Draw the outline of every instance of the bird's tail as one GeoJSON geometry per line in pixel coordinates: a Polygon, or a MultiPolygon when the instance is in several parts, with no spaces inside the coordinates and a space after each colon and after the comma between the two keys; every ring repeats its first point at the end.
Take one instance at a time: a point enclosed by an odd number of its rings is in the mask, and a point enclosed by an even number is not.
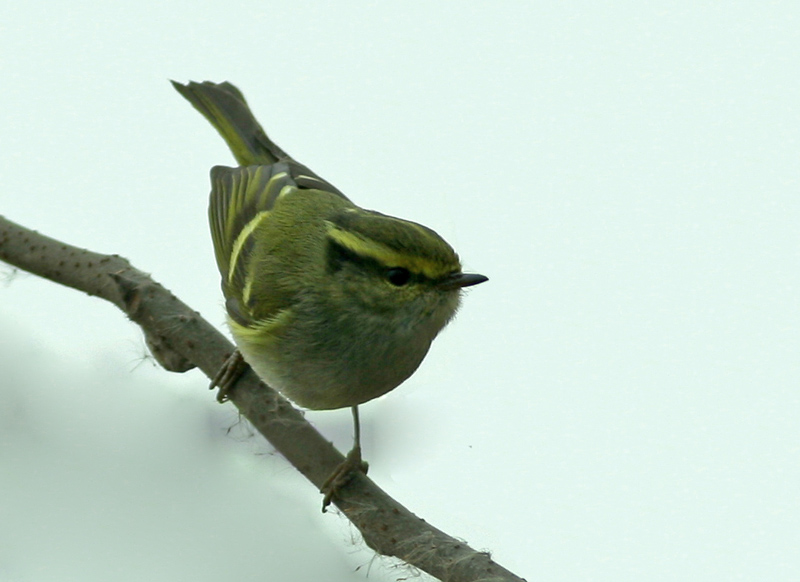
{"type": "Polygon", "coordinates": [[[239,164],[243,166],[273,164],[280,160],[291,159],[284,151],[271,141],[250,110],[241,92],[233,85],[227,82],[220,83],[206,82],[200,83],[190,82],[186,85],[172,81],[173,86],[185,98],[212,124],[226,142],[239,164]]]}

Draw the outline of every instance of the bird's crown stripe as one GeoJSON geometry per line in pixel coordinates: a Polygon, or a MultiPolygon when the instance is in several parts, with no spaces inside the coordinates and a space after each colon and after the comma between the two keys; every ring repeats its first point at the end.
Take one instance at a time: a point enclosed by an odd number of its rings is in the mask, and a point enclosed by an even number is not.
{"type": "Polygon", "coordinates": [[[392,249],[380,242],[366,238],[357,233],[345,230],[331,222],[327,223],[328,235],[333,241],[357,255],[375,260],[388,268],[399,267],[405,268],[414,273],[421,274],[432,279],[439,278],[452,272],[452,266],[443,264],[417,255],[402,253],[392,249]]]}

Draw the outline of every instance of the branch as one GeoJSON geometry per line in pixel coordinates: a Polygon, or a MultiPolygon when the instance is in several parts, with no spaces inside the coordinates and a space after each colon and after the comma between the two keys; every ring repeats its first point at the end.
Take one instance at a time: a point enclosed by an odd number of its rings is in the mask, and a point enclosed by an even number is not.
{"type": "MultiPolygon", "coordinates": [[[[155,357],[168,370],[182,372],[197,366],[211,379],[233,349],[233,345],[206,321],[166,289],[118,255],[105,255],[74,247],[20,226],[0,216],[0,260],[55,282],[110,301],[142,328],[155,357]]],[[[380,554],[396,557],[444,582],[494,582],[523,580],[491,560],[488,553],[476,551],[417,517],[393,499],[360,472],[336,496],[334,503],[361,533],[366,544],[380,554]]],[[[287,400],[261,382],[249,368],[230,395],[230,399],[240,412],[291,464],[319,489],[327,477],[345,458],[319,434],[287,400]]]]}

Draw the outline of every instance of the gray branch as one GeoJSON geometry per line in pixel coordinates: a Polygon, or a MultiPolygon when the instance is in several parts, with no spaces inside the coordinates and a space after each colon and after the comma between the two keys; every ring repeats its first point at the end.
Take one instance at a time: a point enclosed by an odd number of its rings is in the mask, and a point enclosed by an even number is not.
{"type": "MultiPolygon", "coordinates": [[[[118,255],[103,255],[69,245],[27,229],[0,216],[0,259],[18,268],[111,302],[142,328],[155,357],[169,371],[185,371],[197,366],[211,379],[234,348],[223,335],[166,289],[118,255]]],[[[365,475],[358,474],[337,495],[333,502],[361,533],[366,544],[380,554],[396,557],[445,582],[494,582],[523,580],[493,561],[488,553],[477,551],[430,525],[394,500],[365,475]]],[[[343,456],[303,418],[302,414],[280,395],[264,385],[249,369],[230,394],[230,399],[240,412],[290,463],[319,489],[326,478],[343,460],[343,456]]]]}

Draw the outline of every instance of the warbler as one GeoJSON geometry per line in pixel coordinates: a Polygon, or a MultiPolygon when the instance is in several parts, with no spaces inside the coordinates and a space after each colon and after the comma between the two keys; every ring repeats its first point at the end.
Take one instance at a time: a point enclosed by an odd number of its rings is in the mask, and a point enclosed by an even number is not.
{"type": "MultiPolygon", "coordinates": [[[[354,470],[367,470],[361,456],[358,406],[397,387],[419,367],[433,340],[458,310],[462,289],[488,280],[484,275],[464,273],[455,250],[434,231],[422,225],[358,207],[331,184],[289,156],[271,140],[251,112],[241,92],[232,83],[190,82],[185,85],[172,81],[175,88],[216,128],[234,155],[239,167],[214,166],[211,171],[209,218],[217,265],[221,275],[228,323],[239,352],[262,380],[302,407],[317,410],[351,407],[354,421],[354,445],[341,467],[323,484],[324,508],[354,470]]],[[[239,353],[219,377],[222,400],[236,375],[231,373],[239,353]]]]}

